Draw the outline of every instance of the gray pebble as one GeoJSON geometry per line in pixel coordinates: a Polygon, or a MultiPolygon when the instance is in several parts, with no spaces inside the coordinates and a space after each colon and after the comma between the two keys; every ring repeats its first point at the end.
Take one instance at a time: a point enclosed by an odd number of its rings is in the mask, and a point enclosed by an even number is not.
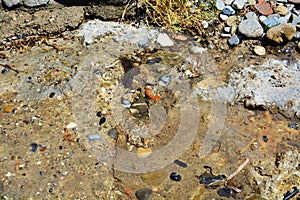
{"type": "Polygon", "coordinates": [[[112,130],[111,128],[108,132],[108,135],[112,138],[116,140],[118,139],[118,132],[114,127],[112,130]]]}
{"type": "Polygon", "coordinates": [[[165,76],[160,77],[160,81],[161,81],[163,86],[166,86],[170,84],[171,80],[171,76],[167,75],[165,76]]]}
{"type": "Polygon", "coordinates": [[[280,24],[280,22],[278,18],[276,17],[269,17],[261,23],[263,23],[263,24],[269,28],[275,27],[276,26],[280,24]]]}
{"type": "Polygon", "coordinates": [[[91,134],[87,135],[87,137],[90,141],[99,140],[101,139],[101,136],[98,134],[91,134]]]}
{"type": "Polygon", "coordinates": [[[145,188],[137,191],[136,192],[135,194],[138,200],[149,200],[151,197],[153,193],[152,189],[148,188],[145,188]]]}
{"type": "Polygon", "coordinates": [[[124,106],[124,107],[129,108],[131,107],[131,102],[130,101],[126,99],[122,99],[121,102],[124,106]]]}
{"type": "Polygon", "coordinates": [[[219,10],[223,10],[225,6],[225,3],[221,0],[216,0],[216,8],[219,10]]]}
{"type": "Polygon", "coordinates": [[[262,35],[264,31],[262,27],[258,21],[254,19],[246,19],[240,23],[238,27],[238,31],[247,37],[252,38],[258,37],[262,36],[262,35]]]}
{"type": "Polygon", "coordinates": [[[240,43],[240,39],[237,35],[233,35],[228,41],[229,45],[234,46],[239,44],[240,43]]]}
{"type": "Polygon", "coordinates": [[[145,38],[139,41],[138,42],[138,46],[141,48],[147,48],[149,45],[149,41],[148,37],[145,37],[145,38]]]}
{"type": "Polygon", "coordinates": [[[233,7],[240,10],[243,9],[243,8],[245,4],[245,0],[235,0],[233,3],[233,7]]]}
{"type": "Polygon", "coordinates": [[[234,0],[226,0],[223,2],[227,5],[231,5],[234,0]]]}
{"type": "Polygon", "coordinates": [[[3,0],[3,2],[5,5],[6,6],[9,8],[10,8],[17,5],[22,1],[19,0],[3,0]]]}
{"type": "Polygon", "coordinates": [[[199,54],[205,51],[205,48],[201,47],[200,47],[193,45],[189,50],[190,53],[195,54],[199,54]]]}
{"type": "Polygon", "coordinates": [[[292,24],[296,26],[298,24],[300,24],[300,14],[298,17],[296,14],[292,14],[292,19],[293,17],[292,22],[292,24]]]}
{"type": "Polygon", "coordinates": [[[157,42],[163,47],[173,46],[174,44],[174,43],[169,36],[165,33],[159,33],[157,37],[157,42]]]}

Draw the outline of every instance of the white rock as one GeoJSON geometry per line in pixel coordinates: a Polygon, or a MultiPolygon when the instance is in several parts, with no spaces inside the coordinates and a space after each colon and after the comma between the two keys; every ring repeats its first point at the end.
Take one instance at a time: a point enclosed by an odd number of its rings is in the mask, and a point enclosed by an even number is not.
{"type": "Polygon", "coordinates": [[[3,0],[3,2],[5,5],[6,6],[9,8],[10,8],[17,5],[22,1],[19,0],[3,0]]]}
{"type": "Polygon", "coordinates": [[[224,21],[226,21],[228,18],[228,16],[224,14],[220,14],[220,19],[224,21]]]}
{"type": "Polygon", "coordinates": [[[255,46],[254,49],[255,54],[256,54],[261,56],[266,54],[266,49],[264,47],[260,46],[255,46]]]}
{"type": "Polygon", "coordinates": [[[48,0],[24,0],[24,2],[23,2],[25,6],[32,7],[34,7],[44,5],[48,3],[50,1],[48,0]]]}
{"type": "Polygon", "coordinates": [[[173,46],[174,44],[174,43],[166,33],[159,33],[156,41],[162,46],[164,47],[173,46]]]}
{"type": "Polygon", "coordinates": [[[77,124],[73,122],[70,122],[66,127],[67,129],[71,129],[77,127],[77,124]]]}

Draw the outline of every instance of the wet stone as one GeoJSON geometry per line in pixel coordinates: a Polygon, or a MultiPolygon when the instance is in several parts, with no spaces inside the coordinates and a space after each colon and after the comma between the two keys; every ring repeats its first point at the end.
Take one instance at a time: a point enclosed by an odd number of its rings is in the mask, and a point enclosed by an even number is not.
{"type": "Polygon", "coordinates": [[[5,67],[1,70],[1,74],[5,74],[9,72],[10,70],[11,69],[5,67]]]}
{"type": "Polygon", "coordinates": [[[91,134],[87,135],[87,137],[90,141],[99,140],[101,139],[101,136],[98,134],[91,134]]]}
{"type": "Polygon", "coordinates": [[[217,193],[218,193],[219,196],[229,197],[233,195],[234,194],[232,190],[232,189],[226,187],[218,189],[217,193]]]}
{"type": "Polygon", "coordinates": [[[146,188],[136,191],[135,196],[136,196],[138,200],[149,200],[151,197],[153,193],[152,189],[148,188],[146,188]]]}
{"type": "Polygon", "coordinates": [[[234,46],[239,44],[240,42],[240,38],[236,35],[235,35],[231,36],[231,37],[228,41],[229,45],[234,46]]]}
{"type": "Polygon", "coordinates": [[[108,135],[112,138],[116,140],[118,139],[118,132],[114,127],[112,130],[111,128],[108,132],[108,135]]]}
{"type": "Polygon", "coordinates": [[[148,47],[150,43],[148,37],[145,37],[145,38],[139,41],[138,42],[138,46],[141,48],[147,48],[148,47]]]}
{"type": "Polygon", "coordinates": [[[30,143],[31,151],[32,152],[36,152],[38,148],[38,144],[36,143],[32,143],[31,145],[30,143]]]}
{"type": "Polygon", "coordinates": [[[174,164],[176,164],[181,167],[186,168],[187,168],[188,165],[185,163],[181,161],[176,159],[176,160],[173,161],[174,164]]]}
{"type": "Polygon", "coordinates": [[[266,144],[268,141],[268,137],[264,135],[262,138],[262,139],[266,144]]]}
{"type": "Polygon", "coordinates": [[[230,16],[230,15],[234,15],[236,13],[234,9],[230,6],[225,6],[223,10],[222,9],[223,14],[230,16]]]}
{"type": "Polygon", "coordinates": [[[172,172],[170,175],[170,179],[177,182],[181,181],[182,177],[181,179],[181,175],[175,172],[172,172]]]}
{"type": "Polygon", "coordinates": [[[262,56],[266,54],[266,49],[262,46],[255,46],[254,49],[255,54],[256,54],[260,56],[262,56]]]}

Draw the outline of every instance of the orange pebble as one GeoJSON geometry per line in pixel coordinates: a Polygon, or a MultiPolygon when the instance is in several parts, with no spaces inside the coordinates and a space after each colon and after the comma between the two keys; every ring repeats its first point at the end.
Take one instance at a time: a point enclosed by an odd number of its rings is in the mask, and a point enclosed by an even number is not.
{"type": "Polygon", "coordinates": [[[127,195],[131,195],[131,189],[130,188],[126,188],[124,191],[125,194],[127,195]]]}
{"type": "Polygon", "coordinates": [[[146,88],[145,91],[146,95],[151,99],[155,100],[159,100],[160,99],[160,95],[156,94],[157,95],[153,95],[150,93],[152,89],[148,88],[146,88]]]}

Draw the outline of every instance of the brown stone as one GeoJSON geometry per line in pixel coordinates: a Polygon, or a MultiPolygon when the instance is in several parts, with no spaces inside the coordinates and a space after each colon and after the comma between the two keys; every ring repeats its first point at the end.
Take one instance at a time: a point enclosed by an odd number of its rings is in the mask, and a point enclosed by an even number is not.
{"type": "Polygon", "coordinates": [[[294,25],[287,23],[283,24],[281,24],[272,28],[267,31],[266,35],[268,39],[277,43],[281,43],[285,41],[286,40],[291,40],[295,34],[296,32],[296,28],[294,25]]]}
{"type": "Polygon", "coordinates": [[[280,5],[274,8],[274,12],[278,14],[283,16],[287,15],[289,11],[288,12],[288,8],[282,5],[280,5]]]}
{"type": "Polygon", "coordinates": [[[259,3],[254,6],[257,11],[261,14],[267,16],[273,14],[273,9],[272,11],[271,5],[264,0],[265,1],[260,1],[259,3]]]}
{"type": "Polygon", "coordinates": [[[4,113],[8,113],[12,111],[13,109],[14,108],[10,105],[8,105],[4,107],[3,111],[4,113]]]}

